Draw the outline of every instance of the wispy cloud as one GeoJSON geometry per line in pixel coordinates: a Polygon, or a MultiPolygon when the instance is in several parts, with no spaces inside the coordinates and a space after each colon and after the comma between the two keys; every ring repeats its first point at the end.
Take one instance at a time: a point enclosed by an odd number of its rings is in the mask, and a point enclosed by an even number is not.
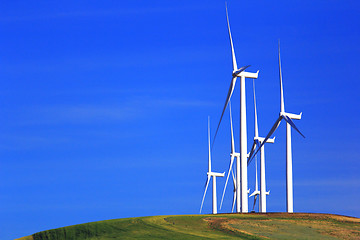
{"type": "Polygon", "coordinates": [[[131,119],[140,115],[143,110],[138,108],[136,110],[128,105],[122,106],[111,106],[89,105],[79,105],[77,106],[52,106],[40,109],[39,110],[39,114],[41,111],[43,115],[46,115],[56,122],[59,121],[59,122],[64,121],[66,122],[71,121],[78,122],[89,121],[93,121],[122,120],[131,119]]]}
{"type": "Polygon", "coordinates": [[[41,136],[38,134],[28,134],[23,133],[19,134],[3,134],[0,138],[0,150],[11,151],[27,150],[36,148],[40,147],[45,148],[49,146],[50,145],[57,145],[67,143],[71,141],[71,139],[67,137],[63,136],[50,137],[48,136],[41,136]]]}
{"type": "Polygon", "coordinates": [[[27,121],[22,119],[23,124],[27,125],[30,124],[48,124],[71,123],[77,124],[78,123],[107,122],[120,121],[127,121],[139,119],[144,119],[161,114],[169,110],[173,110],[174,108],[187,109],[214,106],[214,103],[207,101],[195,99],[193,100],[185,99],[187,100],[179,99],[156,99],[139,97],[125,101],[119,104],[114,105],[108,104],[88,104],[60,105],[38,106],[34,106],[26,110],[29,116],[27,121]]]}
{"type": "Polygon", "coordinates": [[[150,67],[168,66],[174,68],[180,65],[195,64],[202,64],[214,61],[217,59],[222,57],[222,52],[220,48],[216,46],[211,46],[211,51],[209,46],[200,46],[195,50],[188,47],[170,47],[162,46],[154,49],[139,49],[133,52],[123,50],[102,55],[95,53],[88,52],[86,57],[77,55],[68,55],[60,57],[49,58],[24,60],[20,62],[6,62],[0,65],[0,72],[5,73],[18,74],[39,72],[43,73],[60,72],[72,72],[101,70],[105,72],[105,69],[115,69],[122,73],[131,73],[133,67],[139,67],[139,59],[145,60],[147,61],[141,61],[141,65],[143,68],[150,67]]]}

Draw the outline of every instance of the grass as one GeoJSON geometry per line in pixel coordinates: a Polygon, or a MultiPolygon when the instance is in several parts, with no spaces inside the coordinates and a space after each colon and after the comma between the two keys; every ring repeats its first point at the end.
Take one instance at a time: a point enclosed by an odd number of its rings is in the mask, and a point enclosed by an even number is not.
{"type": "Polygon", "coordinates": [[[341,239],[360,239],[360,219],[342,216],[326,214],[315,214],[297,213],[293,214],[281,213],[270,213],[266,214],[229,214],[207,215],[162,216],[119,219],[95,222],[77,225],[45,231],[36,233],[20,240],[81,240],[85,239],[90,240],[101,239],[105,240],[126,239],[235,239],[341,239]]]}

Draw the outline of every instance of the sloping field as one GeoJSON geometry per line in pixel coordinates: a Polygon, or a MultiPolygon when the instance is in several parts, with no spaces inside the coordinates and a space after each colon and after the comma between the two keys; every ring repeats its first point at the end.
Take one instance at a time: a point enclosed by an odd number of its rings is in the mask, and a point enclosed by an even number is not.
{"type": "Polygon", "coordinates": [[[160,216],[120,219],[88,223],[61,228],[41,232],[19,239],[24,240],[80,240],[85,239],[89,240],[102,239],[106,240],[123,239],[360,239],[360,219],[350,217],[326,214],[318,214],[296,213],[292,214],[282,213],[252,214],[233,214],[203,215],[165,216],[160,216]]]}

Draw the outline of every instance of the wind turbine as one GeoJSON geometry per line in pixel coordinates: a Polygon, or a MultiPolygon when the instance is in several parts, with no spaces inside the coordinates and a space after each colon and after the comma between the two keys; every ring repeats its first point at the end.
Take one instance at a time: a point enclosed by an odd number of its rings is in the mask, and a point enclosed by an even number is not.
{"type": "MultiPolygon", "coordinates": [[[[252,157],[257,153],[262,146],[272,135],[278,127],[283,118],[286,122],[286,175],[287,181],[286,179],[287,193],[287,212],[292,214],[293,210],[293,184],[292,163],[292,159],[291,136],[291,127],[295,129],[299,134],[305,138],[305,136],[301,133],[292,120],[293,119],[301,120],[302,113],[298,114],[299,115],[285,112],[284,103],[283,89],[282,78],[281,66],[280,47],[280,41],[279,39],[278,48],[279,73],[280,83],[280,92],[281,96],[280,105],[280,113],[278,118],[266,137],[264,141],[256,151],[252,157]]],[[[251,160],[251,158],[248,159],[251,160]]]]}
{"type": "Polygon", "coordinates": [[[206,185],[202,201],[200,209],[200,214],[201,212],[204,200],[211,177],[213,177],[213,207],[212,205],[213,210],[212,214],[217,214],[217,204],[216,185],[216,177],[224,177],[224,174],[226,173],[220,173],[212,172],[211,169],[211,158],[210,139],[210,117],[208,117],[208,146],[209,150],[208,155],[208,168],[206,185]]]}
{"type": "Polygon", "coordinates": [[[233,181],[234,187],[234,194],[233,199],[232,212],[233,210],[236,199],[236,182],[232,167],[235,158],[238,159],[240,158],[240,153],[238,153],[235,151],[235,147],[233,129],[232,117],[231,106],[231,101],[229,101],[230,122],[231,138],[231,144],[230,163],[226,181],[222,196],[220,207],[221,210],[223,202],[225,192],[230,174],[231,172],[232,174],[233,181]]]}
{"type": "MultiPolygon", "coordinates": [[[[249,164],[252,158],[253,152],[254,154],[255,147],[260,147],[261,144],[260,155],[260,189],[259,196],[260,194],[259,212],[265,213],[266,211],[266,195],[269,195],[269,192],[266,192],[265,168],[265,152],[264,147],[262,143],[264,142],[265,138],[261,137],[259,137],[258,130],[257,112],[256,103],[255,86],[255,82],[253,79],[253,86],[254,106],[254,110],[255,128],[255,132],[254,141],[251,152],[248,159],[248,164],[249,164]]],[[[256,188],[254,192],[250,197],[256,194],[257,184],[257,161],[255,162],[256,166],[256,188]]],[[[275,138],[270,139],[269,137],[266,141],[268,143],[274,143],[275,138]]],[[[257,195],[255,195],[254,204],[255,207],[255,203],[257,196],[257,195]]]]}
{"type": "Polygon", "coordinates": [[[236,212],[248,212],[248,192],[247,169],[247,160],[248,156],[247,151],[247,132],[246,115],[245,82],[245,78],[257,78],[259,70],[255,73],[246,72],[244,71],[248,66],[242,67],[238,69],[231,34],[229,21],[227,8],[226,6],[226,11],[228,30],[231,48],[232,56],[233,67],[232,78],[227,96],[216,132],[214,136],[214,142],[225,110],[227,106],[233,92],[235,85],[237,77],[240,77],[240,158],[237,158],[236,165],[236,195],[237,199],[236,204],[236,212]]]}

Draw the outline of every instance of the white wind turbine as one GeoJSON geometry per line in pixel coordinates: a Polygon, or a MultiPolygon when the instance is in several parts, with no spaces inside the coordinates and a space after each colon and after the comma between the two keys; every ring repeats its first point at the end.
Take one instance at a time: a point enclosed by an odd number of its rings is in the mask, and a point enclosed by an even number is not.
{"type": "MultiPolygon", "coordinates": [[[[285,112],[284,103],[283,89],[282,78],[281,68],[280,45],[280,40],[278,47],[279,59],[279,68],[280,88],[281,100],[280,105],[281,105],[279,117],[278,118],[266,137],[264,141],[256,151],[252,157],[257,153],[262,146],[272,135],[278,127],[283,118],[286,122],[286,173],[287,199],[287,212],[292,213],[293,211],[293,187],[292,164],[292,159],[291,136],[291,127],[293,127],[299,134],[305,138],[305,136],[301,133],[292,120],[293,119],[301,120],[302,112],[298,115],[285,112]]],[[[251,160],[251,158],[248,159],[251,160]]]]}
{"type": "Polygon", "coordinates": [[[201,212],[204,200],[211,177],[213,177],[213,207],[212,205],[213,210],[212,214],[217,214],[217,204],[216,185],[216,177],[223,177],[225,173],[220,173],[212,172],[211,169],[211,158],[210,139],[210,116],[208,119],[208,146],[209,150],[208,155],[208,168],[206,185],[202,201],[200,209],[200,214],[201,212]]]}
{"type": "Polygon", "coordinates": [[[222,196],[220,207],[221,210],[223,202],[225,192],[230,174],[231,173],[232,175],[234,187],[234,191],[232,209],[232,213],[233,211],[236,199],[236,182],[232,167],[233,163],[235,158],[239,159],[240,157],[240,153],[238,153],[235,151],[235,147],[233,131],[232,116],[231,107],[231,103],[229,100],[230,123],[231,137],[231,144],[230,163],[226,181],[222,196]]]}
{"type": "MultiPolygon", "coordinates": [[[[252,197],[250,196],[255,196],[254,201],[254,207],[257,195],[260,195],[259,210],[259,212],[265,213],[266,211],[266,195],[269,195],[269,192],[266,192],[265,168],[265,152],[264,147],[262,144],[264,142],[265,138],[261,137],[259,137],[258,130],[257,111],[256,104],[255,85],[255,81],[253,81],[253,85],[254,107],[255,130],[255,132],[254,141],[250,155],[248,159],[248,164],[249,164],[252,158],[252,156],[256,147],[259,148],[261,144],[260,154],[260,191],[256,191],[258,187],[257,184],[258,179],[257,176],[257,161],[255,162],[256,166],[255,165],[256,171],[256,184],[254,193],[249,196],[252,197]]],[[[268,138],[265,143],[274,143],[275,138],[271,138],[273,139],[268,138]]]]}
{"type": "Polygon", "coordinates": [[[247,136],[246,113],[245,88],[245,78],[258,78],[258,73],[243,72],[248,66],[242,67],[238,69],[231,34],[228,15],[227,8],[226,6],[226,12],[228,28],[230,43],[231,47],[233,67],[232,78],[226,99],[220,119],[215,133],[214,138],[213,145],[224,113],[230,99],[232,95],[235,85],[237,77],[240,77],[240,158],[237,158],[236,167],[236,199],[237,197],[236,206],[236,212],[248,212],[248,196],[247,165],[247,160],[248,156],[247,151],[247,136]]]}

